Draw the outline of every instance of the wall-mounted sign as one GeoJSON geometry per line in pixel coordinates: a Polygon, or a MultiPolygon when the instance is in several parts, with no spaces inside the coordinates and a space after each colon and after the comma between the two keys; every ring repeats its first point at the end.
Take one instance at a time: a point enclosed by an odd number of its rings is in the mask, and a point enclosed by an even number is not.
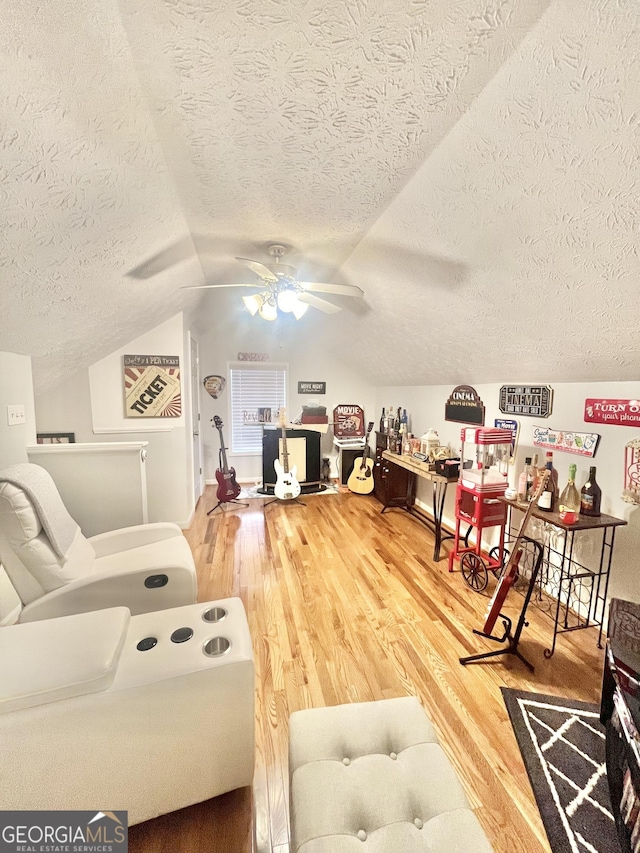
{"type": "Polygon", "coordinates": [[[342,404],[333,409],[333,424],[335,437],[353,438],[365,436],[364,415],[364,411],[360,406],[356,405],[342,404]]]}
{"type": "Polygon", "coordinates": [[[501,387],[499,395],[499,405],[500,411],[506,414],[524,415],[534,417],[548,417],[551,413],[553,392],[551,387],[547,385],[506,385],[501,387]]]}
{"type": "Polygon", "coordinates": [[[245,352],[238,352],[237,360],[240,361],[265,362],[269,361],[269,353],[245,352]]]}
{"type": "Polygon", "coordinates": [[[181,397],[179,356],[124,355],[125,417],[159,418],[175,418],[181,416],[181,397]]]}
{"type": "Polygon", "coordinates": [[[275,413],[271,407],[260,407],[254,411],[243,410],[243,425],[258,425],[275,423],[274,414],[277,416],[277,409],[275,413]]]}
{"type": "Polygon", "coordinates": [[[217,399],[225,388],[226,382],[225,378],[219,375],[209,375],[203,381],[204,387],[208,394],[215,399],[217,399]]]}
{"type": "Polygon", "coordinates": [[[640,427],[640,400],[610,399],[595,399],[589,398],[585,400],[584,415],[585,422],[632,426],[632,427],[640,427]]]}
{"type": "Polygon", "coordinates": [[[445,405],[445,420],[479,425],[484,426],[485,410],[484,405],[475,389],[467,385],[458,385],[452,392],[445,405]]]}
{"type": "Polygon", "coordinates": [[[600,436],[594,433],[577,432],[556,430],[549,428],[533,428],[533,444],[543,448],[577,454],[582,456],[589,457],[595,456],[600,436]]]}
{"type": "Polygon", "coordinates": [[[627,443],[625,450],[624,489],[622,499],[629,503],[640,504],[640,439],[636,439],[627,443]]]}
{"type": "Polygon", "coordinates": [[[515,420],[497,418],[493,420],[496,428],[509,430],[512,436],[511,443],[511,453],[509,462],[513,465],[515,458],[519,428],[519,423],[515,420]]]}
{"type": "Polygon", "coordinates": [[[298,394],[326,394],[326,382],[298,381],[298,394]]]}

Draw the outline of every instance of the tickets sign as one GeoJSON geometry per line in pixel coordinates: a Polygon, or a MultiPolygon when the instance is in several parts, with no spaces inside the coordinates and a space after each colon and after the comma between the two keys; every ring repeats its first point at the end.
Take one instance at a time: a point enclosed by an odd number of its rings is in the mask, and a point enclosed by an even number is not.
{"type": "Polygon", "coordinates": [[[125,399],[125,417],[137,417],[176,418],[181,416],[181,397],[179,356],[123,355],[125,399]]]}
{"type": "Polygon", "coordinates": [[[640,400],[589,398],[585,400],[584,417],[585,422],[640,427],[640,400]]]}

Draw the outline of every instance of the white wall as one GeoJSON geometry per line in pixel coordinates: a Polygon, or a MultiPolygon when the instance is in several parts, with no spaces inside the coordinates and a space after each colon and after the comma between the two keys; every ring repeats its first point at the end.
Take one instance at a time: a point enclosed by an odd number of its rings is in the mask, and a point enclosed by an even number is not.
{"type": "MultiPolygon", "coordinates": [[[[510,381],[498,384],[473,384],[486,408],[484,425],[493,426],[495,418],[510,418],[521,423],[516,458],[509,477],[510,484],[514,486],[523,467],[525,457],[537,452],[542,463],[545,449],[533,447],[533,426],[544,426],[567,431],[595,432],[601,436],[594,460],[555,450],[554,465],[558,472],[560,490],[566,485],[569,463],[577,464],[576,484],[579,490],[586,480],[591,463],[597,467],[597,479],[602,491],[602,512],[626,520],[628,525],[617,530],[609,590],[609,595],[640,601],[640,585],[638,581],[638,554],[640,550],[640,508],[622,501],[624,449],[627,442],[638,437],[638,430],[630,427],[584,423],[584,402],[587,397],[631,399],[640,398],[640,382],[573,383],[553,384],[553,409],[549,418],[543,419],[505,415],[499,411],[499,390],[502,384],[517,384],[510,381]]],[[[448,443],[457,456],[460,449],[460,432],[464,424],[444,421],[445,403],[454,386],[394,386],[379,387],[376,392],[378,420],[383,406],[393,403],[407,408],[411,429],[418,437],[430,427],[437,429],[442,444],[448,443]]],[[[583,555],[588,564],[599,555],[600,536],[593,534],[581,534],[583,555]]],[[[454,488],[449,487],[447,495],[444,524],[454,528],[454,488]]],[[[418,484],[418,499],[430,509],[429,496],[425,484],[418,484]]],[[[447,567],[443,559],[443,571],[447,567]]]]}
{"type": "Polygon", "coordinates": [[[65,431],[75,432],[77,441],[148,441],[147,475],[149,514],[149,521],[173,521],[182,525],[189,524],[194,507],[192,482],[188,340],[185,347],[184,320],[181,312],[154,329],[135,339],[90,367],[88,371],[80,371],[49,394],[39,394],[36,403],[38,432],[65,431]],[[157,355],[180,355],[183,415],[169,421],[154,419],[125,419],[124,413],[123,366],[122,357],[125,353],[157,355]]]}
{"type": "MultiPolygon", "coordinates": [[[[268,322],[257,316],[252,318],[243,307],[238,291],[227,293],[217,293],[206,296],[198,325],[200,349],[200,376],[218,374],[227,377],[227,385],[219,399],[213,399],[201,387],[201,409],[205,478],[212,481],[218,464],[219,436],[211,424],[212,417],[218,414],[226,425],[230,418],[230,402],[227,363],[236,361],[239,352],[263,352],[268,354],[270,362],[288,362],[288,392],[287,418],[293,420],[301,413],[303,405],[315,400],[326,408],[330,420],[334,406],[340,404],[359,404],[364,410],[366,420],[375,420],[375,390],[372,384],[357,373],[341,357],[340,348],[326,346],[327,332],[335,318],[310,309],[299,322],[290,315],[281,315],[275,322],[268,322]],[[326,381],[326,394],[315,397],[297,394],[297,381],[326,381]]],[[[261,455],[241,455],[228,453],[228,460],[242,480],[259,480],[262,473],[261,455]]],[[[330,426],[328,433],[322,437],[321,452],[331,459],[332,475],[336,476],[336,453],[333,444],[333,432],[330,426]]],[[[225,432],[225,443],[229,445],[230,433],[225,432]]]]}
{"type": "Polygon", "coordinates": [[[31,364],[31,357],[14,353],[0,352],[0,470],[10,465],[27,461],[26,446],[36,442],[35,414],[31,364]],[[25,409],[25,423],[9,425],[7,419],[7,405],[23,405],[25,409]]]}

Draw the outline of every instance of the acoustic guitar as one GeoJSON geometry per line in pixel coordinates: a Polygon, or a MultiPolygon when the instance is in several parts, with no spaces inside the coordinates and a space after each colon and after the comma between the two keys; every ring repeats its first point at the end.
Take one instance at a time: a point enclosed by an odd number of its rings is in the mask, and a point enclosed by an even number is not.
{"type": "Polygon", "coordinates": [[[289,457],[287,446],[285,416],[284,409],[279,410],[279,422],[282,433],[282,448],[281,452],[282,462],[276,457],[274,464],[276,475],[276,482],[274,488],[275,497],[280,500],[289,500],[298,498],[301,492],[301,487],[296,478],[297,468],[295,465],[289,471],[289,457]]]}
{"type": "Polygon", "coordinates": [[[213,420],[215,428],[219,431],[221,445],[219,453],[219,461],[220,467],[216,470],[215,475],[218,485],[216,495],[219,502],[224,503],[237,499],[242,487],[236,482],[236,473],[234,468],[228,466],[226,451],[222,430],[223,423],[220,417],[214,416],[213,420]]]}
{"type": "Polygon", "coordinates": [[[521,543],[531,514],[545,488],[550,473],[547,469],[541,476],[535,492],[522,520],[517,537],[513,545],[511,556],[498,582],[492,598],[489,603],[485,616],[485,620],[482,633],[490,635],[494,627],[507,596],[508,592],[517,576],[519,565],[523,550],[521,543]]]}
{"type": "Polygon", "coordinates": [[[373,421],[368,423],[365,441],[365,446],[363,452],[363,456],[355,459],[353,469],[348,479],[347,484],[349,490],[355,493],[364,495],[369,494],[373,491],[374,485],[373,475],[372,471],[373,467],[373,461],[370,457],[369,437],[374,425],[373,421]]]}

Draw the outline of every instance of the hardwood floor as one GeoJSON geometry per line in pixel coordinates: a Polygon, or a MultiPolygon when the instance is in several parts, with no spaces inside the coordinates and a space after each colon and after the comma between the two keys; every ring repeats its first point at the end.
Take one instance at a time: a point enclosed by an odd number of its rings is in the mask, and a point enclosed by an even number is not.
{"type": "MultiPolygon", "coordinates": [[[[533,675],[512,655],[462,667],[458,657],[497,648],[471,631],[481,626],[494,581],[482,595],[469,589],[458,571],[448,574],[446,556],[435,565],[432,560],[433,539],[424,527],[400,510],[380,515],[380,504],[373,498],[344,493],[330,496],[306,496],[306,506],[277,502],[263,510],[261,501],[251,501],[248,508],[226,508],[207,518],[206,511],[215,503],[213,487],[207,487],[191,529],[186,534],[197,563],[200,601],[239,595],[245,604],[254,644],[256,675],[256,768],[254,795],[257,846],[259,853],[288,853],[287,727],[289,714],[298,709],[408,695],[418,696],[437,730],[443,746],[458,771],[472,805],[497,853],[536,852],[550,850],[499,688],[503,686],[599,702],[603,651],[597,648],[597,630],[589,629],[559,636],[553,659],[545,660],[542,650],[550,645],[552,622],[532,607],[520,648],[536,667],[533,675]]],[[[245,789],[130,829],[131,853],[194,853],[200,851],[243,853],[250,851],[251,798],[245,789]]],[[[516,616],[522,599],[514,594],[505,611],[516,616]]]]}

